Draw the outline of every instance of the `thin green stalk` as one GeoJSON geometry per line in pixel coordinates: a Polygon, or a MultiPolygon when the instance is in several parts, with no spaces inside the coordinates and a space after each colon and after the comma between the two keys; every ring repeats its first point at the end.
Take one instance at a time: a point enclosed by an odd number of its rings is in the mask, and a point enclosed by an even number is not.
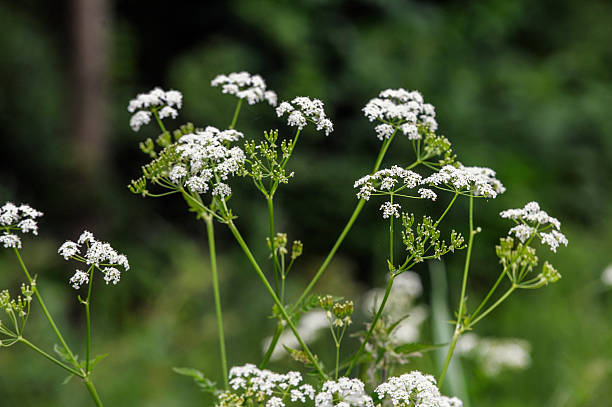
{"type": "Polygon", "coordinates": [[[84,303],[86,311],[86,327],[87,331],[86,354],[86,364],[85,371],[88,376],[90,373],[91,346],[91,328],[90,305],[91,297],[93,280],[93,276],[94,266],[92,265],[89,270],[89,276],[88,293],[86,301],[84,303]]]}
{"type": "Polygon", "coordinates": [[[359,359],[364,350],[367,343],[374,329],[377,322],[381,316],[389,296],[393,283],[395,276],[394,274],[391,274],[385,292],[383,299],[375,316],[371,323],[370,327],[363,340],[360,347],[355,355],[352,359],[351,363],[345,373],[345,376],[349,376],[349,375],[359,359]]]}
{"type": "Polygon", "coordinates": [[[262,361],[260,364],[259,369],[263,369],[267,366],[280,337],[283,331],[283,325],[279,323],[276,328],[276,330],[274,334],[262,361]]]}
{"type": "Polygon", "coordinates": [[[221,304],[216,258],[216,254],[213,218],[210,216],[205,216],[206,227],[209,245],[209,251],[212,275],[212,279],[214,295],[216,314],[218,331],[220,352],[225,389],[229,390],[227,360],[226,353],[221,304]]]}
{"type": "Polygon", "coordinates": [[[156,109],[153,109],[152,112],[159,126],[162,131],[162,133],[166,133],[167,131],[162,121],[159,117],[158,113],[156,109]]]}
{"type": "Polygon", "coordinates": [[[322,379],[326,379],[327,377],[319,365],[316,359],[306,344],[301,337],[284,306],[280,301],[274,290],[268,281],[264,274],[238,230],[232,221],[230,219],[227,224],[238,243],[246,255],[256,272],[278,308],[282,316],[291,329],[302,348],[322,379]]]}
{"type": "Polygon", "coordinates": [[[465,311],[465,298],[471,254],[475,232],[473,222],[473,196],[470,195],[469,204],[469,238],[462,282],[462,287],[458,312],[457,313],[457,319],[454,332],[440,377],[438,381],[438,387],[441,388],[443,383],[444,378],[451,360],[457,341],[463,330],[462,324],[464,309],[465,311]]]}
{"type": "Polygon", "coordinates": [[[241,107],[242,103],[242,99],[239,99],[236,106],[231,124],[230,125],[228,128],[233,130],[236,124],[241,107]]]}
{"type": "Polygon", "coordinates": [[[273,263],[273,272],[275,284],[275,290],[278,294],[279,289],[278,284],[278,275],[279,271],[277,254],[274,245],[274,230],[275,232],[274,223],[274,219],[273,196],[268,194],[267,199],[268,214],[269,222],[269,233],[270,247],[272,251],[273,263]]]}
{"type": "Polygon", "coordinates": [[[513,284],[507,292],[501,297],[490,307],[482,313],[479,317],[474,320],[470,322],[469,326],[470,328],[472,327],[487,315],[491,312],[505,300],[517,287],[517,285],[513,284]]]}
{"type": "Polygon", "coordinates": [[[506,270],[503,270],[493,286],[483,300],[472,314],[471,314],[470,318],[472,318],[476,317],[481,310],[486,304],[497,288],[506,274],[506,270]]]}
{"type": "MultiPolygon", "coordinates": [[[[70,360],[77,369],[81,369],[80,366],[71,350],[64,339],[48,310],[40,294],[39,295],[38,287],[34,288],[34,293],[42,309],[45,316],[55,333],[58,339],[69,356],[70,360]]],[[[30,284],[32,284],[33,280],[27,268],[20,255],[18,250],[14,247],[14,251],[23,270],[30,284]]]]}
{"type": "MultiPolygon", "coordinates": [[[[394,228],[393,230],[394,223],[394,215],[392,214],[388,217],[390,218],[389,235],[389,260],[391,265],[395,264],[394,263],[394,228]]],[[[390,199],[391,205],[393,205],[393,194],[391,194],[390,199]]]]}
{"type": "Polygon", "coordinates": [[[102,401],[101,401],[93,384],[89,378],[84,378],[84,383],[91,396],[95,403],[97,407],[103,407],[102,401]]]}
{"type": "Polygon", "coordinates": [[[82,378],[85,376],[80,372],[66,365],[51,355],[30,342],[22,337],[18,337],[17,340],[22,343],[28,346],[52,362],[66,370],[72,374],[82,378]]]}

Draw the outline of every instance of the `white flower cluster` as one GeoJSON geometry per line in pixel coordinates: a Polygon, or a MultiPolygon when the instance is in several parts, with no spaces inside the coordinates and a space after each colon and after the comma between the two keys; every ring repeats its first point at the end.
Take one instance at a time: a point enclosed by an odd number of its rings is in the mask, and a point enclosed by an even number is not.
{"type": "Polygon", "coordinates": [[[518,225],[510,229],[509,234],[513,234],[523,243],[535,235],[539,235],[541,239],[541,243],[547,245],[554,253],[560,245],[567,246],[568,241],[564,234],[559,231],[561,226],[559,220],[548,215],[545,211],[541,210],[538,202],[530,202],[522,208],[505,210],[499,214],[502,218],[514,220],[518,225]],[[542,230],[550,230],[550,232],[545,232],[542,230]]]}
{"type": "Polygon", "coordinates": [[[285,401],[298,402],[305,404],[307,399],[313,400],[315,396],[315,390],[311,385],[302,383],[302,377],[300,373],[293,371],[286,374],[280,374],[267,370],[261,370],[251,363],[246,365],[231,368],[229,374],[229,384],[233,391],[226,391],[219,396],[220,406],[231,405],[225,401],[231,402],[234,392],[240,392],[247,397],[251,397],[259,403],[258,405],[264,406],[263,401],[266,401],[265,407],[285,407],[285,401]]]}
{"type": "Polygon", "coordinates": [[[140,94],[129,102],[128,107],[128,111],[133,114],[130,120],[130,126],[134,131],[138,131],[143,125],[148,124],[151,120],[152,112],[155,111],[161,120],[167,117],[177,118],[178,114],[177,109],[181,109],[183,96],[179,91],[173,90],[165,91],[158,86],[149,92],[140,94]]]}
{"type": "Polygon", "coordinates": [[[327,117],[324,110],[324,105],[322,101],[318,99],[311,99],[307,97],[296,97],[290,102],[283,101],[275,110],[279,118],[289,112],[287,122],[289,126],[297,127],[301,131],[306,125],[309,120],[316,125],[316,131],[324,130],[326,137],[333,131],[333,123],[327,117]]]}
{"type": "Polygon", "coordinates": [[[22,245],[21,238],[11,231],[19,231],[23,233],[27,233],[38,234],[38,226],[36,218],[43,216],[43,213],[34,209],[28,205],[24,204],[18,206],[10,202],[6,202],[0,209],[0,229],[5,231],[0,237],[0,242],[4,248],[12,248],[21,249],[22,245]]]}
{"type": "MultiPolygon", "coordinates": [[[[420,334],[420,326],[428,318],[428,309],[423,305],[414,305],[417,298],[421,296],[423,289],[420,277],[417,273],[410,271],[406,271],[395,278],[384,309],[383,314],[392,323],[400,321],[392,332],[389,338],[397,345],[418,342],[420,334]]],[[[381,288],[375,288],[370,290],[366,293],[362,302],[364,311],[368,314],[374,314],[381,304],[385,290],[381,288]]]]}
{"type": "MultiPolygon", "coordinates": [[[[130,267],[126,255],[120,254],[107,243],[96,240],[92,233],[88,231],[84,231],[80,236],[77,242],[67,241],[59,247],[58,254],[66,260],[73,259],[86,264],[90,266],[94,266],[103,273],[106,284],[112,283],[115,285],[120,281],[121,273],[117,267],[121,267],[127,271],[130,267]]],[[[69,280],[74,289],[78,289],[84,284],[88,284],[90,278],[88,274],[80,270],[76,270],[74,275],[69,280]]]]}
{"type": "Polygon", "coordinates": [[[174,184],[184,186],[195,192],[204,193],[209,190],[209,184],[213,184],[212,194],[224,198],[231,194],[231,188],[220,180],[227,180],[229,176],[238,172],[246,159],[243,150],[238,147],[227,148],[224,143],[236,141],[244,135],[236,130],[228,130],[222,131],[209,125],[205,130],[182,136],[179,140],[176,149],[180,159],[171,169],[168,176],[174,184]]]}
{"type": "Polygon", "coordinates": [[[444,185],[449,187],[456,191],[468,190],[475,196],[481,196],[489,198],[496,198],[498,194],[502,194],[506,190],[502,183],[497,179],[495,171],[489,168],[483,167],[469,167],[461,165],[457,167],[450,165],[446,165],[438,172],[431,175],[423,180],[423,184],[427,184],[437,186],[444,185]]]}
{"type": "MultiPolygon", "coordinates": [[[[410,170],[404,169],[394,164],[390,169],[383,169],[378,171],[371,175],[367,175],[361,178],[354,183],[354,187],[359,189],[357,196],[360,199],[369,200],[373,193],[385,195],[398,192],[407,188],[413,188],[424,183],[424,181],[420,175],[410,170]]],[[[393,216],[399,219],[401,206],[388,201],[382,204],[380,208],[385,219],[393,216]]],[[[428,199],[435,201],[438,195],[430,189],[424,188],[418,189],[419,198],[428,199]]]]}
{"type": "Polygon", "coordinates": [[[457,353],[475,358],[482,369],[488,376],[495,376],[505,369],[513,370],[526,369],[531,363],[530,350],[530,346],[529,342],[521,339],[511,338],[481,338],[471,332],[462,336],[457,343],[457,353]]]}
{"type": "Polygon", "coordinates": [[[612,264],[611,262],[604,270],[601,275],[601,280],[603,284],[609,287],[612,287],[612,264]]]}
{"type": "Polygon", "coordinates": [[[413,372],[396,377],[392,377],[386,382],[378,386],[375,390],[379,399],[383,400],[389,397],[394,407],[462,407],[463,404],[461,400],[455,397],[451,398],[441,395],[434,378],[430,375],[425,375],[418,371],[413,372]]]}
{"type": "Polygon", "coordinates": [[[252,75],[245,71],[237,73],[231,73],[228,75],[218,75],[210,82],[213,87],[222,86],[222,93],[234,95],[240,99],[246,99],[249,104],[252,105],[266,100],[271,106],[277,106],[277,95],[274,91],[268,90],[264,79],[259,75],[252,75]]]}
{"type": "Polygon", "coordinates": [[[434,133],[437,129],[438,125],[435,119],[435,109],[433,105],[425,103],[421,94],[417,91],[408,91],[402,88],[397,89],[389,89],[381,91],[378,97],[370,100],[363,109],[364,115],[371,121],[378,120],[384,122],[375,128],[378,137],[381,141],[390,137],[398,129],[411,140],[420,140],[422,137],[418,130],[419,125],[424,126],[434,133]]]}
{"type": "Polygon", "coordinates": [[[366,393],[364,384],[358,379],[353,379],[345,377],[341,377],[336,381],[328,381],[324,383],[321,391],[315,396],[315,407],[373,407],[374,405],[371,397],[366,393]]]}

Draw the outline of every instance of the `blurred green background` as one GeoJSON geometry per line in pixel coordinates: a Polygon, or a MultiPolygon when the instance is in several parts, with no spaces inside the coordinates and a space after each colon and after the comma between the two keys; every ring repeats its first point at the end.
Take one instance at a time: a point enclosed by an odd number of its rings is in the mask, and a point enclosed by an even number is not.
{"type": "MultiPolygon", "coordinates": [[[[171,372],[172,366],[194,366],[220,381],[214,314],[204,227],[193,219],[180,199],[141,199],[125,187],[147,160],[137,147],[139,141],[157,134],[150,125],[135,134],[128,127],[127,101],[137,94],[157,86],[181,90],[185,99],[180,120],[221,127],[228,125],[236,101],[208,85],[216,74],[244,70],[262,75],[283,100],[300,94],[323,99],[336,131],[328,137],[308,130],[291,165],[297,176],[278,193],[277,228],[304,242],[306,251],[291,277],[290,292],[299,292],[323,259],[356,203],[352,182],[371,169],[379,143],[370,124],[359,109],[383,88],[420,89],[426,101],[435,105],[441,134],[448,136],[462,163],[493,167],[509,191],[496,200],[477,202],[477,222],[485,231],[477,237],[470,296],[480,298],[498,274],[494,246],[509,226],[496,216],[500,210],[535,200],[560,220],[571,244],[551,259],[564,277],[556,285],[532,292],[520,292],[476,329],[479,335],[526,338],[532,345],[532,366],[488,380],[467,363],[463,370],[473,406],[603,406],[612,398],[612,291],[600,283],[601,271],[612,262],[612,120],[612,3],[605,1],[408,1],[238,0],[213,3],[103,0],[56,2],[27,0],[0,2],[0,124],[2,131],[0,170],[0,201],[25,202],[45,212],[38,238],[25,238],[23,255],[57,319],[80,354],[84,353],[82,309],[67,282],[74,268],[55,253],[58,246],[87,228],[129,256],[132,269],[115,288],[97,284],[93,306],[95,353],[111,353],[96,369],[95,381],[106,406],[189,406],[210,403],[187,379],[171,372]]],[[[262,339],[273,332],[269,300],[230,236],[219,224],[217,232],[230,365],[260,361],[262,339]]],[[[62,385],[65,373],[21,346],[0,350],[0,406],[85,406],[91,402],[77,379],[62,385]]],[[[316,291],[357,299],[366,288],[385,284],[385,230],[374,202],[365,209],[316,291]]],[[[265,264],[265,203],[245,180],[238,182],[233,200],[237,221],[261,262],[265,264]]],[[[264,104],[243,110],[237,126],[250,138],[259,138],[262,130],[284,126],[264,104]]],[[[24,278],[11,251],[0,251],[0,287],[16,289],[24,278]]],[[[52,350],[50,331],[35,306],[27,330],[30,340],[52,350]]],[[[463,253],[447,258],[450,304],[456,305],[463,253]]],[[[411,163],[410,145],[396,140],[385,163],[411,163]]],[[[466,232],[467,214],[464,201],[447,221],[466,232]]],[[[430,355],[407,367],[437,372],[430,355]]],[[[424,304],[430,302],[427,266],[418,270],[425,284],[424,304]]],[[[299,367],[287,360],[272,365],[279,370],[299,367]]],[[[328,350],[329,340],[314,343],[315,350],[328,350]]],[[[446,203],[442,199],[431,211],[438,214],[446,203]]],[[[426,323],[421,339],[432,340],[426,323]]]]}

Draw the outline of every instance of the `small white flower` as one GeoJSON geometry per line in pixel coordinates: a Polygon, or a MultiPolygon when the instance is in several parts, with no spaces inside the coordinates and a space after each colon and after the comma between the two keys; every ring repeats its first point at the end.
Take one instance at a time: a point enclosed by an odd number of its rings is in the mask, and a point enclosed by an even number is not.
{"type": "Polygon", "coordinates": [[[175,109],[169,106],[164,106],[158,113],[160,119],[163,119],[167,117],[172,117],[172,119],[176,119],[178,115],[178,111],[175,109]]]}
{"type": "Polygon", "coordinates": [[[299,131],[305,127],[308,121],[314,123],[317,131],[324,131],[327,137],[333,130],[333,123],[327,117],[324,110],[324,105],[322,101],[318,99],[311,99],[307,97],[296,97],[290,102],[282,102],[276,110],[278,117],[284,116],[284,114],[289,112],[287,122],[289,126],[298,127],[299,131]]]}
{"type": "Polygon", "coordinates": [[[377,134],[378,139],[382,141],[382,140],[390,138],[393,133],[395,132],[395,128],[392,126],[388,124],[380,124],[375,127],[375,130],[377,134]]]}
{"type": "Polygon", "coordinates": [[[80,270],[76,270],[75,274],[71,277],[69,281],[73,288],[75,289],[79,289],[82,285],[90,283],[89,282],[89,275],[86,273],[80,270]]]}
{"type": "Polygon", "coordinates": [[[435,192],[430,189],[424,188],[420,188],[418,191],[420,197],[425,199],[429,199],[433,201],[434,201],[437,199],[437,195],[435,192]]]}
{"type": "Polygon", "coordinates": [[[542,244],[548,245],[550,247],[551,251],[556,252],[556,251],[560,244],[567,246],[568,241],[564,234],[556,230],[553,230],[549,233],[540,233],[541,239],[542,244]]]}
{"type": "Polygon", "coordinates": [[[423,184],[435,186],[445,185],[459,191],[466,191],[470,192],[475,196],[481,196],[489,198],[495,198],[506,190],[502,183],[495,177],[496,173],[492,169],[484,167],[469,167],[460,165],[457,167],[450,165],[446,165],[438,172],[431,175],[423,180],[423,184]]]}
{"type": "Polygon", "coordinates": [[[324,383],[321,391],[315,396],[315,407],[373,407],[374,404],[370,396],[366,393],[364,384],[358,379],[353,379],[345,377],[341,377],[336,381],[328,381],[324,383]],[[338,403],[334,402],[338,399],[338,403]]]}
{"type": "Polygon", "coordinates": [[[21,240],[17,235],[4,232],[4,233],[0,238],[0,243],[2,243],[5,249],[6,248],[12,248],[21,249],[22,245],[21,240]]]}
{"type": "Polygon", "coordinates": [[[536,229],[530,226],[524,224],[520,224],[510,229],[509,234],[509,235],[513,234],[522,242],[520,243],[525,243],[536,231],[536,229]]]}
{"type": "Polygon", "coordinates": [[[382,169],[371,175],[367,175],[361,178],[354,183],[354,188],[360,188],[356,196],[360,199],[369,200],[372,193],[379,192],[390,192],[397,186],[400,188],[413,188],[422,183],[422,176],[410,170],[406,170],[394,164],[390,169],[382,169]]]}
{"type": "Polygon", "coordinates": [[[65,260],[69,260],[72,256],[76,255],[79,251],[79,245],[76,243],[71,241],[67,241],[61,245],[58,250],[58,254],[64,258],[65,260]]]}
{"type": "Polygon", "coordinates": [[[136,132],[139,131],[142,126],[148,124],[151,120],[151,113],[147,111],[139,111],[132,115],[132,116],[130,120],[130,126],[132,130],[136,132]]]}
{"type": "Polygon", "coordinates": [[[120,280],[121,274],[119,270],[113,267],[106,267],[103,271],[104,275],[104,279],[107,285],[108,284],[112,282],[115,286],[120,280]]]}
{"type": "Polygon", "coordinates": [[[223,93],[230,94],[242,99],[246,99],[249,104],[255,104],[265,100],[272,106],[276,106],[277,102],[277,96],[275,92],[267,89],[264,79],[259,75],[252,75],[245,71],[226,75],[219,75],[211,81],[211,86],[216,87],[221,86],[223,93]]]}
{"type": "Polygon", "coordinates": [[[383,219],[387,219],[392,216],[393,216],[397,218],[401,217],[399,212],[401,208],[399,204],[392,204],[391,202],[387,201],[388,202],[385,202],[381,205],[380,209],[383,213],[383,219]]]}
{"type": "Polygon", "coordinates": [[[375,390],[380,400],[390,399],[391,403],[394,407],[403,407],[407,406],[422,407],[462,407],[462,402],[456,398],[451,399],[440,394],[433,376],[425,375],[418,371],[414,371],[397,377],[392,377],[386,382],[378,386],[375,390]]]}
{"type": "Polygon", "coordinates": [[[212,194],[218,196],[222,198],[225,198],[231,195],[231,189],[227,184],[219,182],[214,188],[212,192],[212,194]]]}

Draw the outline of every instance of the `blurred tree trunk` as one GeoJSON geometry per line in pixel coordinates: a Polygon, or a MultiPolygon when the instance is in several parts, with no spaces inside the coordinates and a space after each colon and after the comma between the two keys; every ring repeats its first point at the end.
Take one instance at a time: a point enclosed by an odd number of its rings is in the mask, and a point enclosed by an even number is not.
{"type": "Polygon", "coordinates": [[[109,128],[108,123],[107,99],[108,93],[108,39],[111,33],[110,12],[108,0],[72,0],[72,31],[74,52],[73,69],[74,80],[72,85],[73,93],[73,139],[75,143],[75,163],[88,184],[95,185],[90,178],[100,176],[100,172],[105,173],[107,140],[109,128]]]}

